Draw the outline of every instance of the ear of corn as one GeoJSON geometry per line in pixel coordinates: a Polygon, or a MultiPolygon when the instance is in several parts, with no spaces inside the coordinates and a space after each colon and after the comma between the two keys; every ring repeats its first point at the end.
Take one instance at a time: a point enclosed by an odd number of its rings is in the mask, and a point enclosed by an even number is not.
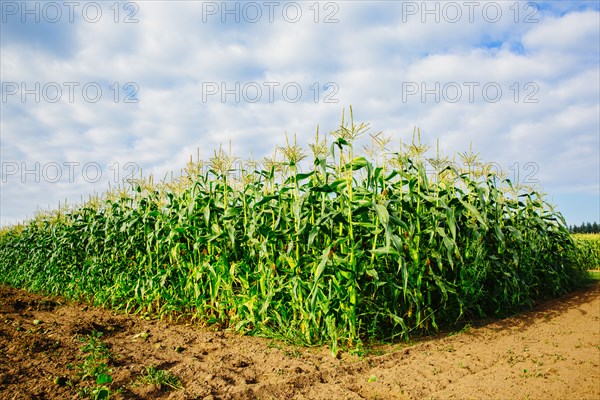
{"type": "Polygon", "coordinates": [[[306,154],[294,141],[265,163],[251,161],[235,172],[236,158],[221,149],[207,163],[191,161],[181,179],[156,184],[143,177],[76,207],[62,207],[53,212],[41,213],[28,222],[0,231],[0,282],[27,289],[78,298],[130,312],[148,312],[162,316],[183,314],[207,322],[249,333],[287,338],[303,344],[359,345],[363,340],[401,338],[475,316],[504,314],[542,297],[559,295],[575,288],[584,279],[588,258],[578,251],[562,217],[536,192],[493,174],[472,151],[460,155],[461,165],[445,157],[425,158],[426,149],[417,136],[398,153],[387,153],[388,138],[379,133],[373,135],[373,147],[365,149],[369,159],[355,152],[353,141],[367,132],[368,125],[354,123],[352,113],[333,134],[333,144],[319,138],[310,146],[314,159],[309,172],[301,172],[299,166],[306,154]]]}

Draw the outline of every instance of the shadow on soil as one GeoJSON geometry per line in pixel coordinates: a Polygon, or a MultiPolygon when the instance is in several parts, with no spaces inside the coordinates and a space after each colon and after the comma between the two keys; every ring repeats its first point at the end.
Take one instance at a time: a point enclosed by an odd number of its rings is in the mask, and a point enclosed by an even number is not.
{"type": "Polygon", "coordinates": [[[600,282],[594,282],[581,289],[556,298],[543,301],[533,306],[532,310],[523,310],[505,318],[484,320],[471,324],[474,326],[481,327],[485,327],[497,333],[505,331],[511,331],[520,332],[542,321],[548,321],[553,319],[570,310],[579,310],[583,315],[588,314],[580,306],[587,303],[600,296],[600,282]]]}

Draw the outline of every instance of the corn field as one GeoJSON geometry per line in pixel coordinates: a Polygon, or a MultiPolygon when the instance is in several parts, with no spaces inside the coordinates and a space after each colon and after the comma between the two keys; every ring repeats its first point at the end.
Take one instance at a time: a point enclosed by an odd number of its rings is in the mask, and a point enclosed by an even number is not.
{"type": "Polygon", "coordinates": [[[0,234],[0,282],[38,292],[61,295],[128,312],[165,317],[182,316],[245,333],[288,339],[296,343],[353,346],[369,341],[405,338],[479,316],[502,315],[546,297],[556,296],[576,288],[586,278],[586,258],[580,255],[563,219],[535,190],[516,184],[496,173],[470,150],[451,159],[438,153],[431,157],[417,134],[397,152],[388,151],[390,139],[381,133],[370,134],[368,125],[355,123],[351,112],[327,138],[318,135],[307,151],[291,140],[269,159],[242,162],[221,147],[208,161],[191,160],[180,177],[155,183],[151,178],[140,177],[76,206],[62,206],[52,212],[41,212],[23,224],[4,228],[0,234]],[[356,142],[371,135],[371,147],[355,149],[356,142]]]}
{"type": "Polygon", "coordinates": [[[580,259],[583,264],[587,265],[589,269],[600,269],[600,234],[572,234],[572,235],[579,250],[580,259]]]}

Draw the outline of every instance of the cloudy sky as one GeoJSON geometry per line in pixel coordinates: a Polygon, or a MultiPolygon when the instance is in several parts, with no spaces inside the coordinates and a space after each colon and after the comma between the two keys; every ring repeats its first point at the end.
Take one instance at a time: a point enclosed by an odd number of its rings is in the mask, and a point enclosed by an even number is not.
{"type": "Polygon", "coordinates": [[[337,128],[343,108],[353,105],[356,120],[370,122],[373,132],[382,131],[392,136],[395,150],[400,140],[409,141],[414,128],[419,126],[423,141],[449,154],[473,148],[483,160],[497,162],[513,181],[538,184],[571,224],[600,220],[600,10],[599,1],[474,1],[470,2],[332,1],[203,2],[199,1],[74,2],[0,1],[1,5],[0,60],[1,97],[1,163],[0,224],[7,225],[31,216],[39,208],[57,207],[59,201],[79,202],[93,192],[101,192],[135,170],[162,178],[169,170],[177,173],[193,153],[207,159],[220,144],[230,145],[237,156],[261,158],[285,143],[285,133],[296,134],[300,143],[312,141],[317,125],[323,133],[337,128]]]}

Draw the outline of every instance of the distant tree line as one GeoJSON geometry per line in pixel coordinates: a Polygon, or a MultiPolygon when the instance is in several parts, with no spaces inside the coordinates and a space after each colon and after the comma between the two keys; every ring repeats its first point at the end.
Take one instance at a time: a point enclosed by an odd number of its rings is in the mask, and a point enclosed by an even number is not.
{"type": "Polygon", "coordinates": [[[596,222],[591,223],[589,222],[585,222],[578,226],[577,225],[573,225],[569,226],[569,231],[572,233],[600,233],[600,225],[596,222]]]}

